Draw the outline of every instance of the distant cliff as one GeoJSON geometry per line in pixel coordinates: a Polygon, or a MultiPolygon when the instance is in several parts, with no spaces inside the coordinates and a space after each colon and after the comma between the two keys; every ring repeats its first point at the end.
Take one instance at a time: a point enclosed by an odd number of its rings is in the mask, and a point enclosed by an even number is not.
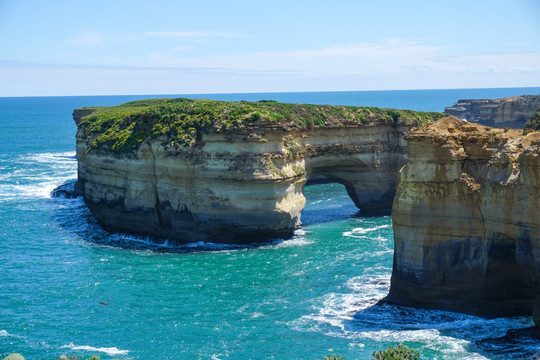
{"type": "Polygon", "coordinates": [[[305,202],[303,187],[308,180],[322,176],[343,184],[356,206],[367,211],[390,211],[397,183],[398,171],[406,160],[406,145],[403,136],[410,128],[442,118],[443,114],[360,107],[284,104],[271,101],[254,102],[232,102],[180,99],[160,99],[134,102],[111,108],[85,108],[74,111],[77,127],[78,188],[92,213],[103,227],[110,230],[163,237],[179,242],[207,241],[222,242],[247,242],[275,236],[288,236],[300,223],[300,218],[305,202]]]}
{"type": "Polygon", "coordinates": [[[540,108],[540,95],[524,95],[524,96],[495,99],[469,99],[459,100],[456,104],[451,107],[446,107],[444,113],[452,115],[471,122],[476,122],[485,125],[496,127],[519,128],[523,128],[525,124],[531,117],[535,111],[540,108]]]}
{"type": "Polygon", "coordinates": [[[408,144],[408,162],[401,172],[392,213],[395,238],[394,266],[388,300],[404,305],[433,308],[490,316],[530,315],[534,312],[535,323],[540,326],[540,132],[496,129],[469,123],[450,116],[423,128],[413,131],[406,136],[408,144]]]}

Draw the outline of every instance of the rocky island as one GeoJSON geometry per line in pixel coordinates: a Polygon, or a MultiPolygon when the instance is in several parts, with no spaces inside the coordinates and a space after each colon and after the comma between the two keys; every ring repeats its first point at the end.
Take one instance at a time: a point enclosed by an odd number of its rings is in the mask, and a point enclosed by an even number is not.
{"type": "Polygon", "coordinates": [[[491,317],[519,315],[533,315],[536,325],[540,325],[540,131],[497,129],[467,122],[453,117],[447,117],[427,126],[411,131],[406,137],[408,144],[408,162],[402,170],[392,212],[395,242],[394,265],[388,301],[404,305],[442,309],[491,317]]]}
{"type": "Polygon", "coordinates": [[[180,243],[201,241],[226,242],[250,242],[271,237],[288,236],[298,227],[305,202],[302,189],[309,179],[322,176],[342,184],[358,208],[372,212],[390,212],[397,184],[399,170],[407,159],[407,148],[404,136],[411,128],[440,119],[444,114],[362,107],[284,104],[271,101],[249,102],[233,102],[181,99],[160,99],[133,102],[114,107],[77,109],[74,113],[77,130],[78,188],[92,213],[101,225],[107,230],[162,237],[180,243]]]}

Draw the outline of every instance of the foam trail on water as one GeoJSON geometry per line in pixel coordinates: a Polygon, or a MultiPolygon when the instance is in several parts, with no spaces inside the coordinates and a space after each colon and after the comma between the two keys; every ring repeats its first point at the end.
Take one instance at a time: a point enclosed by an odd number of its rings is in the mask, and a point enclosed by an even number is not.
{"type": "Polygon", "coordinates": [[[129,353],[129,350],[121,350],[115,347],[96,347],[81,345],[83,346],[75,345],[71,342],[70,344],[62,346],[62,348],[67,348],[73,350],[82,350],[92,352],[101,352],[111,356],[116,355],[125,355],[129,353]]]}
{"type": "Polygon", "coordinates": [[[344,232],[342,236],[353,237],[362,237],[359,235],[363,235],[382,229],[391,228],[392,226],[393,225],[386,224],[369,228],[356,228],[351,231],[344,232]]]}
{"type": "Polygon", "coordinates": [[[23,336],[21,336],[12,334],[5,330],[0,330],[0,337],[8,337],[22,339],[27,339],[23,336]]]}

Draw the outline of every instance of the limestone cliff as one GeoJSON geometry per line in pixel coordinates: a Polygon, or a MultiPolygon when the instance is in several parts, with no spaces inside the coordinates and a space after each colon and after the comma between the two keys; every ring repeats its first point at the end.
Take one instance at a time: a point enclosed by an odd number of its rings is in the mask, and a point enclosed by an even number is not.
{"type": "Polygon", "coordinates": [[[109,230],[164,237],[179,242],[205,241],[224,242],[254,241],[261,238],[289,235],[300,223],[300,216],[305,204],[302,188],[309,179],[321,175],[345,185],[348,193],[358,207],[368,211],[390,211],[397,182],[398,171],[406,159],[406,145],[403,136],[412,126],[440,118],[442,114],[365,108],[283,104],[273,102],[237,103],[202,100],[174,99],[136,102],[112,108],[85,108],[73,112],[77,127],[78,186],[88,207],[101,225],[109,230]]]}
{"type": "Polygon", "coordinates": [[[468,121],[496,127],[523,128],[525,124],[531,117],[535,111],[540,108],[540,95],[526,95],[522,96],[496,99],[467,99],[459,100],[454,106],[445,108],[445,113],[464,119],[468,121]]]}
{"type": "Polygon", "coordinates": [[[412,306],[443,309],[487,316],[502,316],[530,314],[540,293],[540,132],[496,129],[466,122],[453,117],[447,117],[428,126],[411,132],[406,137],[408,144],[408,160],[401,172],[392,212],[395,238],[394,264],[389,301],[412,306]]]}

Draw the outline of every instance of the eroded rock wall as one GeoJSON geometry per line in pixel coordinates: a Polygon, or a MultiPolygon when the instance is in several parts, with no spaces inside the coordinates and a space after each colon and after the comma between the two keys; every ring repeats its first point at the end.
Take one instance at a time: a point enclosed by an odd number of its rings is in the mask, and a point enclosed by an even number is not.
{"type": "MultiPolygon", "coordinates": [[[[406,161],[406,144],[402,135],[412,127],[413,122],[405,121],[390,121],[332,128],[292,129],[279,125],[252,125],[232,131],[203,133],[197,145],[172,153],[158,140],[145,140],[132,155],[124,156],[89,149],[84,127],[80,125],[77,136],[78,185],[90,210],[103,227],[110,230],[163,237],[179,242],[207,241],[222,242],[250,242],[265,238],[290,235],[298,226],[305,203],[303,188],[308,179],[321,175],[343,184],[357,206],[366,211],[390,211],[397,182],[399,169],[406,161]]],[[[73,117],[81,123],[77,111],[73,117]]]]}
{"type": "Polygon", "coordinates": [[[406,166],[402,169],[392,211],[395,240],[394,268],[388,300],[404,305],[442,309],[486,316],[502,316],[531,314],[535,300],[540,293],[540,273],[538,268],[540,251],[540,133],[517,130],[494,129],[448,117],[426,127],[412,132],[407,136],[409,157],[406,166]]]}
{"type": "Polygon", "coordinates": [[[464,119],[470,122],[476,122],[485,125],[497,127],[523,128],[525,124],[531,117],[535,111],[540,108],[540,95],[523,95],[525,96],[512,97],[497,99],[463,99],[458,101],[455,105],[445,108],[445,113],[464,119]]]}

